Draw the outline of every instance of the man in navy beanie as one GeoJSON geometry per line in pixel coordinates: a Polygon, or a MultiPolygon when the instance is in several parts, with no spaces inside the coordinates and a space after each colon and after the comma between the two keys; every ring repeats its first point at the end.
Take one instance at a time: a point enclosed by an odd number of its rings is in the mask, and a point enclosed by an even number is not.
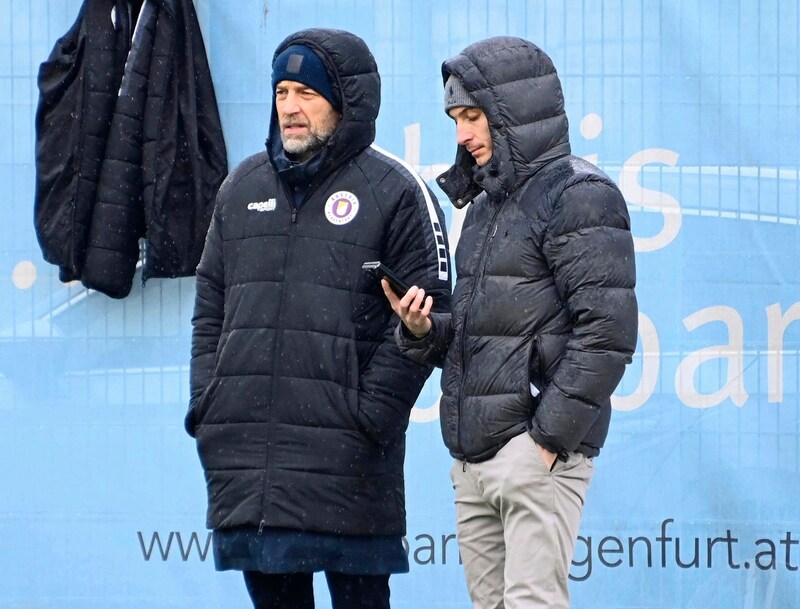
{"type": "Polygon", "coordinates": [[[313,609],[313,572],[324,571],[335,609],[389,609],[389,574],[409,571],[402,539],[406,532],[403,471],[406,432],[410,411],[432,369],[404,357],[392,337],[396,319],[376,277],[361,270],[364,262],[379,259],[390,266],[410,285],[424,286],[442,312],[449,310],[451,276],[443,215],[434,195],[419,176],[401,160],[373,145],[380,98],[380,79],[373,56],[361,38],[341,30],[311,29],[292,34],[277,47],[272,72],[274,99],[266,150],[243,161],[222,184],[197,276],[191,360],[191,400],[185,428],[196,439],[208,490],[207,526],[212,529],[216,569],[242,571],[255,609],[313,609]]]}
{"type": "Polygon", "coordinates": [[[284,49],[273,61],[272,82],[279,118],[284,151],[297,161],[306,161],[319,152],[330,137],[341,119],[341,99],[330,78],[323,62],[319,55],[309,47],[297,44],[293,44],[284,49]],[[296,93],[297,106],[291,105],[290,92],[296,93]]]}

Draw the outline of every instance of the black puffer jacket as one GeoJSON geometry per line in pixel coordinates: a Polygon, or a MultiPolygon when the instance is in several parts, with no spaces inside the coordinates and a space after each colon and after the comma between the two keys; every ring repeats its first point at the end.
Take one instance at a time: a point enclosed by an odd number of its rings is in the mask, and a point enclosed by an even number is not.
{"type": "Polygon", "coordinates": [[[201,254],[217,191],[227,172],[227,156],[209,66],[192,0],[146,0],[137,16],[129,13],[128,2],[85,0],[79,18],[39,70],[40,103],[37,112],[37,182],[35,212],[36,229],[45,259],[61,266],[61,280],[81,279],[84,285],[120,299],[129,293],[139,257],[139,239],[145,237],[145,251],[142,278],[192,276],[201,254]]]}
{"type": "Polygon", "coordinates": [[[625,201],[613,182],[595,166],[570,154],[567,123],[559,79],[550,58],[535,45],[517,38],[494,38],[474,44],[443,65],[444,79],[455,73],[485,111],[492,135],[493,158],[479,169],[465,149],[459,146],[456,164],[438,180],[457,207],[474,200],[466,216],[456,254],[457,283],[454,290],[452,315],[434,315],[432,332],[422,341],[410,341],[397,331],[404,352],[418,360],[443,365],[441,423],[445,442],[454,457],[476,462],[491,458],[507,441],[527,429],[538,443],[563,457],[572,450],[594,457],[605,442],[611,412],[610,399],[635,348],[637,333],[634,251],[625,201]],[[531,383],[542,393],[534,400],[531,383]]]}
{"type": "Polygon", "coordinates": [[[47,60],[40,65],[38,77],[39,98],[35,120],[36,141],[35,230],[45,260],[59,267],[60,281],[67,282],[81,278],[85,251],[110,124],[131,43],[132,23],[127,0],[85,0],[74,23],[68,32],[57,41],[47,60]]]}
{"type": "MultiPolygon", "coordinates": [[[[196,439],[209,490],[208,526],[217,529],[251,524],[350,535],[399,535],[405,532],[403,465],[409,412],[432,368],[404,358],[392,337],[395,320],[376,278],[360,269],[364,261],[381,259],[410,281],[430,289],[442,311],[449,307],[450,273],[441,208],[427,186],[400,161],[372,146],[380,98],[380,80],[372,56],[361,39],[342,31],[313,29],[297,33],[280,44],[275,54],[293,43],[307,45],[320,53],[343,99],[343,118],[323,151],[320,168],[299,208],[278,176],[268,151],[248,158],[223,182],[198,273],[191,364],[192,400],[185,426],[196,439]]],[[[273,108],[268,148],[277,151],[279,132],[273,108]]]]}

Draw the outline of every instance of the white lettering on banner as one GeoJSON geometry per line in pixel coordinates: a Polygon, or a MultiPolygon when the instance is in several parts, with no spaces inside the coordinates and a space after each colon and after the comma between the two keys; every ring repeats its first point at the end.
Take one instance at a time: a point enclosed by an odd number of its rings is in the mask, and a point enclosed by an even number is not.
{"type": "Polygon", "coordinates": [[[625,163],[620,173],[619,186],[626,200],[630,204],[653,208],[660,211],[663,215],[663,227],[660,233],[651,237],[634,237],[634,246],[636,251],[641,252],[654,251],[665,247],[676,238],[680,230],[682,219],[681,207],[678,201],[668,194],[642,187],[638,179],[644,165],[656,163],[663,164],[674,167],[679,157],[678,153],[667,149],[659,149],[655,148],[643,150],[631,156],[625,163]]]}
{"type": "Polygon", "coordinates": [[[767,376],[768,380],[768,402],[775,403],[783,401],[783,377],[784,335],[787,327],[794,321],[800,320],[800,302],[796,302],[788,309],[785,315],[782,314],[780,304],[774,304],[766,307],[768,332],[767,376]]]}
{"type": "MultiPolygon", "coordinates": [[[[688,354],[666,354],[682,356],[675,374],[674,384],[677,397],[688,407],[701,409],[720,405],[728,399],[741,408],[750,397],[744,386],[744,323],[738,311],[726,304],[703,309],[685,318],[683,322],[688,331],[692,331],[707,323],[717,320],[726,324],[729,339],[727,344],[706,347],[688,354]],[[707,385],[699,387],[701,368],[716,360],[720,362],[719,373],[711,371],[705,377],[710,380],[719,378],[717,390],[709,392],[707,385]]],[[[647,166],[657,164],[675,168],[680,155],[670,149],[650,148],[632,154],[619,171],[619,187],[629,205],[649,208],[662,214],[663,226],[656,236],[633,237],[635,250],[639,252],[650,252],[666,248],[678,235],[682,225],[683,210],[678,200],[669,194],[641,186],[642,174],[647,166]]],[[[632,411],[642,407],[656,391],[661,370],[662,353],[657,329],[651,318],[639,313],[639,356],[641,360],[641,375],[637,387],[628,394],[611,396],[614,410],[632,411]]],[[[784,315],[779,303],[766,307],[768,331],[768,350],[765,356],[767,367],[768,399],[771,403],[783,401],[784,357],[783,343],[786,329],[794,321],[800,320],[800,301],[791,306],[784,315]]],[[[430,181],[450,167],[449,163],[421,165],[421,132],[419,122],[405,127],[405,158],[426,181],[430,181]]],[[[448,230],[451,253],[456,251],[467,208],[459,210],[451,207],[448,230]]],[[[410,420],[421,423],[438,420],[438,396],[429,407],[413,407],[410,420]]],[[[582,158],[599,165],[599,154],[589,154],[582,158]]]]}
{"type": "Polygon", "coordinates": [[[404,156],[404,160],[416,170],[420,167],[420,163],[421,131],[419,123],[414,123],[404,128],[404,139],[405,145],[404,156]]]}
{"type": "MultiPolygon", "coordinates": [[[[772,403],[783,402],[784,357],[789,354],[796,355],[797,351],[785,351],[784,346],[784,335],[791,322],[800,321],[800,302],[795,302],[783,315],[780,303],[765,307],[767,317],[768,351],[744,351],[744,324],[738,311],[732,307],[724,305],[708,307],[684,318],[683,324],[690,332],[710,322],[723,322],[727,326],[729,339],[727,344],[706,347],[688,354],[680,361],[675,374],[675,392],[680,401],[690,408],[703,409],[720,405],[728,399],[741,408],[750,397],[744,385],[745,355],[755,355],[757,361],[767,360],[768,401],[772,403]],[[721,388],[711,393],[702,393],[694,383],[701,366],[720,359],[725,367],[725,375],[709,373],[708,378],[715,381],[719,375],[721,388]]],[[[642,357],[641,376],[637,387],[627,395],[613,394],[611,402],[615,410],[628,412],[638,409],[648,402],[657,389],[662,355],[670,356],[674,354],[662,354],[656,326],[648,316],[639,312],[639,347],[634,357],[642,357]]],[[[414,407],[411,413],[411,420],[418,423],[427,423],[438,419],[439,392],[437,399],[428,407],[414,407]]]]}
{"type": "Polygon", "coordinates": [[[708,408],[719,404],[729,397],[739,407],[743,406],[749,396],[744,387],[744,329],[741,317],[735,309],[729,306],[713,306],[701,310],[683,319],[686,328],[690,331],[713,321],[722,321],[728,327],[729,344],[707,347],[693,352],[680,363],[676,372],[675,389],[680,401],[692,408],[708,408]],[[701,365],[715,359],[727,359],[727,381],[723,387],[712,393],[701,393],[694,384],[695,374],[701,365]]]}
{"type": "Polygon", "coordinates": [[[437,398],[430,406],[422,408],[416,405],[412,409],[410,413],[410,420],[417,423],[427,423],[435,421],[439,419],[439,404],[442,393],[440,392],[437,398]]]}
{"type": "MultiPolygon", "coordinates": [[[[661,164],[673,167],[677,164],[679,153],[668,149],[652,148],[635,153],[624,163],[619,176],[619,186],[628,204],[651,208],[661,212],[664,218],[664,224],[659,234],[651,237],[633,237],[635,250],[639,252],[648,252],[664,248],[678,236],[682,222],[682,210],[678,200],[666,193],[642,187],[638,179],[645,165],[661,164]]],[[[405,145],[404,158],[425,181],[432,181],[451,166],[447,163],[440,163],[429,165],[422,165],[420,156],[421,144],[421,131],[419,122],[404,127],[404,139],[405,145]]],[[[448,236],[451,252],[455,251],[467,209],[451,208],[448,236]]],[[[581,157],[596,165],[599,163],[598,154],[591,154],[581,157]]]]}
{"type": "MultiPolygon", "coordinates": [[[[427,166],[420,166],[420,159],[421,134],[419,122],[404,127],[404,138],[405,144],[404,159],[420,176],[426,182],[433,180],[449,168],[449,164],[438,164],[427,166]]],[[[467,208],[460,209],[452,208],[450,218],[447,223],[448,241],[451,253],[455,251],[460,235],[467,208]]]]}
{"type": "Polygon", "coordinates": [[[457,244],[459,240],[463,225],[469,206],[467,206],[459,209],[454,207],[452,207],[451,220],[448,232],[448,240],[452,252],[454,252],[457,244]]]}

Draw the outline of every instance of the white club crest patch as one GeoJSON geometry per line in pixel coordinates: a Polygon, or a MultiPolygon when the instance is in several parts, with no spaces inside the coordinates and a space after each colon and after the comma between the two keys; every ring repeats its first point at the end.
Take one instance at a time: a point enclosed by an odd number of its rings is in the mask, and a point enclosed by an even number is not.
{"type": "Polygon", "coordinates": [[[355,195],[347,191],[340,191],[331,195],[327,200],[325,206],[325,215],[329,222],[336,225],[342,225],[348,223],[356,217],[359,207],[359,201],[355,195]]]}

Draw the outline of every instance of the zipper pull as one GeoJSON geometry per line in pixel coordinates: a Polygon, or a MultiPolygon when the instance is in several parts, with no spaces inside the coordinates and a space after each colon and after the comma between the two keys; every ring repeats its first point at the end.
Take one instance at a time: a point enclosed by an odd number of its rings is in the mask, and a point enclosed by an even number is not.
{"type": "Polygon", "coordinates": [[[463,474],[466,470],[466,461],[464,461],[463,464],[462,468],[462,472],[463,474]]]}
{"type": "Polygon", "coordinates": [[[264,526],[265,524],[265,520],[262,519],[259,524],[258,531],[257,533],[259,536],[262,535],[264,526]]]}
{"type": "Polygon", "coordinates": [[[296,222],[297,212],[297,208],[295,207],[292,208],[291,219],[291,223],[295,223],[296,222]]]}
{"type": "Polygon", "coordinates": [[[493,237],[496,235],[498,228],[498,224],[495,224],[492,234],[492,238],[493,237]]]}

